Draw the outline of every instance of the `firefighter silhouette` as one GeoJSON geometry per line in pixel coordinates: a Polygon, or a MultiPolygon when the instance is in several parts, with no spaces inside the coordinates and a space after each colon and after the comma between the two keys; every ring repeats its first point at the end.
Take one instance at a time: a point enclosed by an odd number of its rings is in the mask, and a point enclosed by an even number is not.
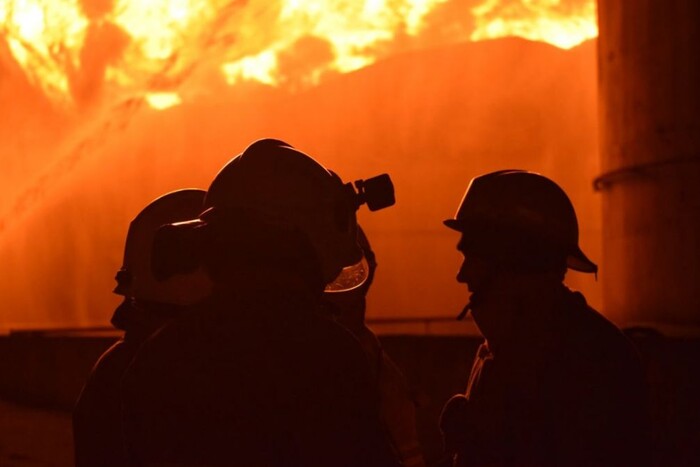
{"type": "Polygon", "coordinates": [[[73,413],[74,442],[76,467],[111,466],[123,466],[126,462],[121,426],[120,384],[123,375],[137,351],[145,340],[167,322],[175,318],[210,293],[211,287],[208,279],[200,269],[187,274],[179,274],[160,282],[151,273],[152,245],[157,229],[164,224],[190,219],[201,211],[205,195],[203,190],[185,189],[163,195],[149,204],[130,223],[125,244],[123,265],[116,275],[117,285],[113,292],[125,298],[114,312],[111,323],[118,329],[124,331],[124,335],[100,357],[92,371],[79,397],[73,413]]]}
{"type": "Polygon", "coordinates": [[[348,290],[365,282],[369,273],[357,242],[356,210],[364,202],[377,208],[393,201],[393,190],[380,190],[372,196],[377,184],[386,188],[389,176],[368,180],[358,191],[307,155],[282,142],[268,139],[253,143],[218,173],[208,190],[203,213],[190,221],[161,227],[154,249],[177,247],[171,254],[160,252],[154,268],[157,278],[187,271],[201,263],[213,283],[211,298],[196,310],[168,324],[142,347],[122,382],[126,444],[132,465],[283,466],[386,466],[397,464],[380,421],[379,408],[365,355],[353,336],[339,324],[319,315],[323,290],[348,290]],[[177,250],[197,253],[178,256],[177,250]]]}
{"type": "Polygon", "coordinates": [[[462,316],[469,310],[485,339],[475,358],[465,394],[454,396],[444,407],[441,422],[447,455],[454,466],[630,466],[644,464],[643,448],[646,437],[647,413],[642,369],[636,351],[618,328],[590,307],[580,293],[569,290],[563,283],[567,268],[594,274],[598,268],[578,247],[578,226],[573,206],[564,192],[556,183],[541,175],[521,170],[506,170],[479,176],[472,180],[454,218],[444,222],[448,227],[462,233],[457,248],[465,258],[456,279],[468,286],[472,297],[462,316]]]}
{"type": "Polygon", "coordinates": [[[415,404],[406,380],[400,369],[383,349],[379,340],[365,323],[366,305],[366,297],[372,283],[377,265],[375,254],[363,229],[358,226],[358,241],[368,265],[369,271],[368,279],[356,288],[342,292],[328,292],[324,294],[324,301],[331,315],[357,338],[368,358],[374,381],[379,395],[381,418],[397,455],[405,467],[420,467],[425,465],[417,434],[415,404]]]}

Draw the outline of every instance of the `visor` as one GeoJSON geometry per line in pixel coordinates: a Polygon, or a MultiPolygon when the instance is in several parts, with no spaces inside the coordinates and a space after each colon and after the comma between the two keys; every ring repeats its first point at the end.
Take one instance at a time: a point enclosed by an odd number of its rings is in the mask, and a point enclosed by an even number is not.
{"type": "Polygon", "coordinates": [[[370,271],[369,265],[365,257],[363,256],[360,261],[352,265],[343,268],[338,276],[333,281],[326,285],[324,292],[327,293],[341,293],[353,290],[364,284],[368,279],[370,271]]]}

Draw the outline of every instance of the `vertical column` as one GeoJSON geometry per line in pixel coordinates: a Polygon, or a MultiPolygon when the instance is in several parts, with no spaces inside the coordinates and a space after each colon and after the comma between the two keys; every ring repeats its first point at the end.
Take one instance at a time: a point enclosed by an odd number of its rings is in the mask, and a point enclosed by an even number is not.
{"type": "Polygon", "coordinates": [[[603,250],[605,269],[602,273],[604,312],[619,324],[644,323],[700,326],[700,2],[696,0],[598,0],[599,36],[598,42],[601,158],[602,175],[595,182],[603,197],[603,250]]]}

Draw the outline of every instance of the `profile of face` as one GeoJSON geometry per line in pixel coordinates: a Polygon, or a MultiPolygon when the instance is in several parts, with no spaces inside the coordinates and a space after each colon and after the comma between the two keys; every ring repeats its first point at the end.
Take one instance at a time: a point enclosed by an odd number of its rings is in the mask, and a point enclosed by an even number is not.
{"type": "Polygon", "coordinates": [[[517,317],[508,305],[500,301],[504,296],[500,293],[493,294],[494,287],[498,288],[501,277],[494,263],[487,260],[472,248],[471,248],[463,235],[456,248],[462,255],[464,259],[457,275],[457,281],[467,285],[468,289],[472,294],[471,301],[471,314],[477,326],[490,343],[496,342],[500,343],[510,338],[517,317]]]}
{"type": "Polygon", "coordinates": [[[463,261],[457,275],[457,282],[466,284],[470,292],[477,293],[485,287],[493,275],[493,266],[488,262],[483,259],[470,248],[467,240],[463,234],[457,246],[457,250],[463,255],[463,261]]]}

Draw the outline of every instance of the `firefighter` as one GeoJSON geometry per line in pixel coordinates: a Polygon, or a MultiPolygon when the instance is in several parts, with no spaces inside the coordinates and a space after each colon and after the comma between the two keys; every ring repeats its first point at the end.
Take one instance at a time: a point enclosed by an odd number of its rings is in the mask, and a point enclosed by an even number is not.
{"type": "Polygon", "coordinates": [[[358,241],[368,265],[369,272],[368,279],[359,287],[343,292],[328,292],[324,294],[324,301],[328,310],[332,316],[358,339],[369,360],[370,367],[379,397],[382,422],[391,440],[393,448],[404,467],[421,467],[425,466],[416,428],[415,402],[412,398],[406,379],[396,364],[384,351],[378,338],[365,324],[366,304],[366,296],[372,283],[377,264],[375,254],[362,228],[358,227],[358,241]]]}
{"type": "Polygon", "coordinates": [[[467,285],[471,295],[467,308],[485,339],[475,358],[465,394],[455,396],[444,406],[441,423],[447,453],[455,466],[634,466],[644,464],[643,451],[647,434],[647,409],[643,373],[636,351],[617,327],[590,307],[582,295],[567,288],[563,283],[567,268],[587,273],[597,273],[597,267],[578,247],[578,226],[574,209],[565,192],[554,182],[539,174],[518,170],[507,170],[482,175],[472,180],[454,218],[444,222],[448,227],[462,233],[457,248],[464,259],[456,280],[467,285]]]}
{"type": "MultiPolygon", "coordinates": [[[[368,273],[356,240],[356,211],[363,197],[312,158],[281,141],[266,139],[253,143],[221,169],[208,190],[204,212],[193,221],[161,227],[164,246],[189,244],[214,284],[211,298],[204,307],[167,325],[143,346],[123,380],[125,434],[130,462],[135,465],[226,466],[388,466],[397,465],[381,426],[378,406],[364,353],[350,333],[334,322],[319,315],[323,290],[353,288],[366,281],[368,273]]],[[[187,263],[154,266],[158,278],[194,267],[187,263]]]]}
{"type": "Polygon", "coordinates": [[[123,302],[116,309],[111,320],[114,327],[124,332],[123,336],[102,355],[94,367],[79,397],[73,413],[74,446],[76,467],[99,467],[122,466],[126,464],[121,428],[119,389],[121,378],[136,352],[143,342],[160,327],[206,296],[212,287],[201,269],[188,274],[176,275],[165,281],[156,281],[151,272],[151,247],[156,231],[161,225],[188,219],[200,212],[205,196],[204,190],[184,189],[167,194],[153,201],[136,216],[130,224],[127,235],[122,267],[116,275],[117,285],[113,293],[124,297],[123,302]]]}

